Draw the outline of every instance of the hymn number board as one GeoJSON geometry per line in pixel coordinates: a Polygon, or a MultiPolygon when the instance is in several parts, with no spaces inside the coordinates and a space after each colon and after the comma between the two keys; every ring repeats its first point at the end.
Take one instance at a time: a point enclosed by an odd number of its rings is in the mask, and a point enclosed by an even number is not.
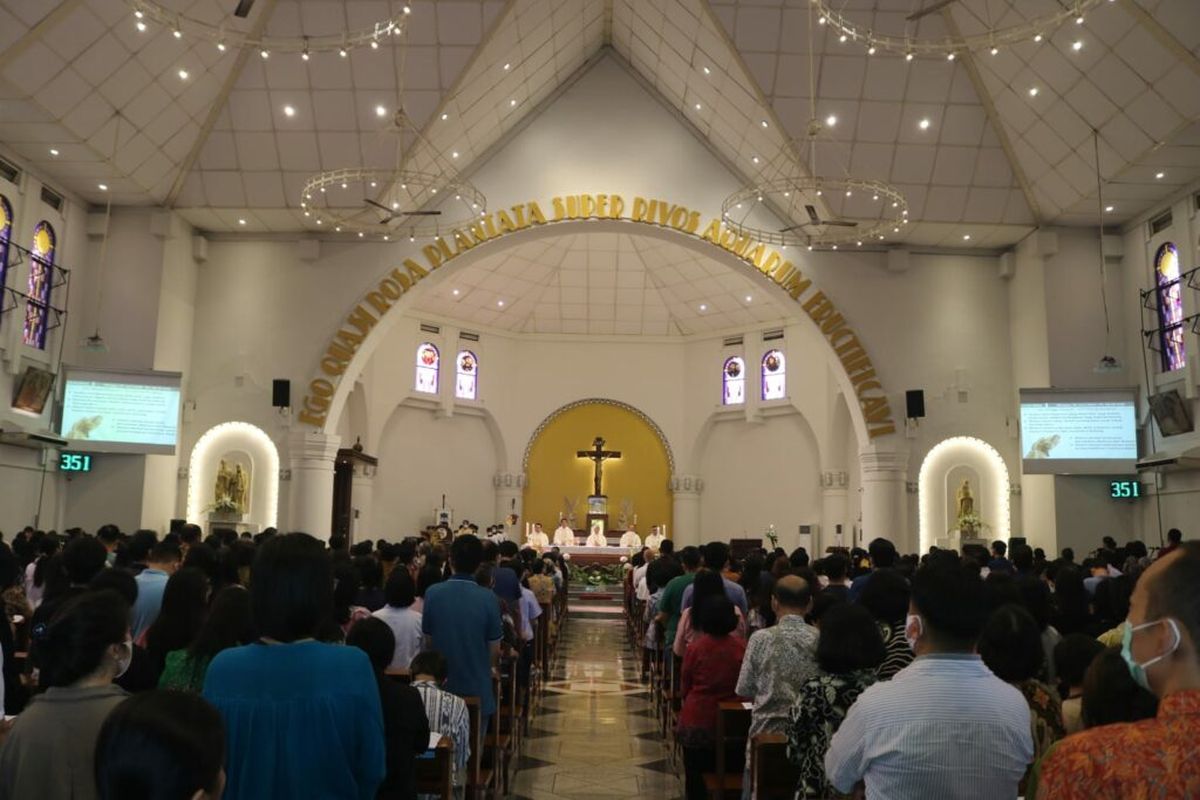
{"type": "Polygon", "coordinates": [[[1141,486],[1139,482],[1135,480],[1116,480],[1110,482],[1110,497],[1113,499],[1138,499],[1141,495],[1141,486]]]}
{"type": "Polygon", "coordinates": [[[63,451],[59,455],[59,471],[64,472],[85,473],[91,471],[92,465],[92,455],[88,454],[63,451]]]}

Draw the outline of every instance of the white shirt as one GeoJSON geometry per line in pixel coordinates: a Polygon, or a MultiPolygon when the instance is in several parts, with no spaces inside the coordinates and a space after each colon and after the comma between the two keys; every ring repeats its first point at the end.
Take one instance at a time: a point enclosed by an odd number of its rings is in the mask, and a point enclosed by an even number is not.
{"type": "Polygon", "coordinates": [[[642,544],[640,535],[635,531],[630,530],[624,533],[620,540],[620,546],[624,548],[640,548],[642,544]]]}
{"type": "Polygon", "coordinates": [[[413,659],[422,647],[422,614],[410,608],[401,608],[385,605],[371,615],[384,621],[392,630],[395,638],[395,645],[393,657],[388,669],[408,669],[413,659]]]}
{"type": "Polygon", "coordinates": [[[593,532],[587,537],[587,546],[592,547],[603,547],[608,545],[607,540],[603,533],[593,532]]]}
{"type": "Polygon", "coordinates": [[[529,534],[527,541],[527,545],[537,548],[544,548],[549,546],[549,538],[545,532],[533,531],[529,534]]]}
{"type": "Polygon", "coordinates": [[[642,565],[638,567],[634,570],[633,579],[637,599],[643,602],[647,602],[650,596],[646,579],[646,574],[650,562],[648,561],[642,565]]]}
{"type": "Polygon", "coordinates": [[[521,611],[521,633],[523,641],[533,641],[534,635],[533,622],[543,614],[541,607],[532,591],[522,586],[520,603],[521,611]]]}
{"type": "Polygon", "coordinates": [[[1011,800],[1018,795],[1018,785],[1034,755],[1029,707],[1020,691],[999,679],[974,655],[940,654],[920,657],[888,681],[873,684],[860,695],[832,739],[824,763],[828,780],[838,790],[848,794],[859,780],[866,780],[866,796],[875,800],[903,800],[907,798],[971,798],[975,800],[1011,800]]]}
{"type": "Polygon", "coordinates": [[[571,546],[575,545],[576,541],[574,530],[564,525],[556,529],[554,537],[554,544],[557,546],[571,546]]]}

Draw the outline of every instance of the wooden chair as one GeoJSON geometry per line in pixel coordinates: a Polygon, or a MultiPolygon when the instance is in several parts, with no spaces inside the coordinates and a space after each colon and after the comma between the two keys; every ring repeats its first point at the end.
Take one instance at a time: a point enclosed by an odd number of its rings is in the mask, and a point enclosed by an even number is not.
{"type": "Polygon", "coordinates": [[[470,729],[470,753],[468,757],[467,768],[466,789],[469,797],[479,800],[495,793],[496,783],[496,772],[490,768],[485,767],[484,756],[484,737],[480,727],[481,707],[479,697],[463,697],[468,710],[470,729]]]}
{"type": "Polygon", "coordinates": [[[519,738],[520,726],[517,701],[517,661],[512,660],[501,663],[500,677],[493,677],[493,690],[497,699],[497,712],[492,732],[484,735],[484,763],[498,773],[498,789],[502,790],[504,795],[508,794],[510,773],[516,754],[519,750],[519,738]]]}
{"type": "Polygon", "coordinates": [[[719,703],[716,726],[716,772],[704,774],[705,785],[711,797],[723,800],[728,797],[740,798],[742,790],[746,743],[749,736],[752,712],[739,701],[728,701],[719,703]]]}
{"type": "Polygon", "coordinates": [[[751,775],[753,796],[758,800],[789,800],[794,796],[799,779],[799,770],[789,760],[787,754],[787,737],[780,733],[762,733],[754,736],[751,742],[751,775]]]}
{"type": "Polygon", "coordinates": [[[433,795],[444,800],[453,800],[453,778],[455,759],[455,752],[452,739],[448,736],[442,736],[436,748],[433,749],[433,758],[417,758],[416,763],[416,789],[419,794],[433,795]]]}
{"type": "Polygon", "coordinates": [[[395,668],[385,670],[385,676],[394,681],[405,684],[411,684],[412,680],[412,677],[408,669],[395,668]]]}

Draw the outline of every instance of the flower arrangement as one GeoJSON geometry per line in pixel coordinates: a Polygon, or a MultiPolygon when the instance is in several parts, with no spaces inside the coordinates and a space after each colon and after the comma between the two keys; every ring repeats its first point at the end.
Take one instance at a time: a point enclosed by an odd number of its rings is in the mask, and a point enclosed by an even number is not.
{"type": "Polygon", "coordinates": [[[237,505],[228,495],[220,498],[214,503],[204,509],[205,511],[220,514],[235,514],[240,511],[237,505]]]}
{"type": "Polygon", "coordinates": [[[952,532],[956,530],[963,534],[970,535],[990,528],[977,513],[971,513],[962,515],[956,520],[955,525],[947,532],[952,532]]]}
{"type": "Polygon", "coordinates": [[[768,527],[764,535],[770,544],[771,548],[774,549],[778,547],[778,535],[774,525],[772,524],[768,526],[768,527]]]}

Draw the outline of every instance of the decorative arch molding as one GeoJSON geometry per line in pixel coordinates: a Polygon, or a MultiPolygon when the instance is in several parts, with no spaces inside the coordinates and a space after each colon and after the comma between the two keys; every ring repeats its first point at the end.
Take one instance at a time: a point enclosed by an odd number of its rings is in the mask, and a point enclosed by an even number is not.
{"type": "Polygon", "coordinates": [[[523,454],[522,463],[522,473],[528,474],[528,463],[533,446],[547,426],[560,416],[565,413],[580,407],[590,405],[607,405],[617,407],[634,415],[652,430],[663,446],[667,456],[668,464],[671,473],[675,474],[675,460],[671,446],[665,434],[655,421],[639,409],[627,403],[607,398],[589,398],[572,402],[559,408],[546,417],[535,429],[530,436],[523,454]]]}
{"type": "MultiPolygon", "coordinates": [[[[690,466],[688,472],[701,473],[704,458],[715,426],[722,423],[742,421],[746,420],[745,411],[740,407],[723,407],[712,412],[706,417],[694,439],[689,460],[690,466]]],[[[806,436],[811,441],[819,463],[824,464],[822,459],[824,447],[807,415],[791,402],[787,404],[761,408],[758,415],[762,421],[772,418],[797,417],[806,436]]]]}
{"type": "MultiPolygon", "coordinates": [[[[857,398],[850,411],[859,443],[895,434],[895,421],[884,387],[865,345],[831,299],[784,254],[727,230],[720,219],[713,220],[701,227],[699,212],[657,200],[633,199],[631,214],[625,216],[624,200],[615,195],[595,195],[622,206],[603,215],[594,213],[547,220],[537,203],[526,203],[511,210],[520,223],[514,223],[507,210],[498,211],[467,231],[454,231],[406,258],[360,298],[325,345],[297,415],[301,423],[332,433],[354,380],[386,334],[402,316],[418,283],[435,287],[462,266],[528,241],[580,232],[614,232],[658,238],[680,244],[734,270],[750,270],[770,280],[769,292],[794,316],[808,317],[826,343],[827,358],[844,395],[857,398]],[[667,205],[669,222],[660,223],[661,216],[647,209],[647,203],[667,205]]],[[[556,211],[564,198],[553,198],[556,211]]]]}
{"type": "Polygon", "coordinates": [[[977,492],[986,502],[981,515],[993,528],[987,538],[1007,540],[1011,534],[1011,513],[1008,468],[999,452],[984,440],[967,436],[944,439],[929,450],[921,465],[918,482],[920,551],[925,552],[938,538],[946,535],[949,521],[944,516],[949,498],[949,488],[946,483],[950,471],[957,467],[965,467],[975,470],[985,484],[977,492]],[[986,518],[993,514],[991,523],[986,518]]]}
{"type": "Polygon", "coordinates": [[[200,524],[208,488],[213,486],[221,458],[231,451],[245,452],[249,457],[251,470],[251,491],[249,519],[264,528],[276,526],[278,517],[279,461],[278,449],[269,435],[259,427],[246,422],[230,421],[213,426],[201,436],[193,447],[189,461],[187,497],[187,518],[189,522],[200,524]]]}
{"type": "MultiPolygon", "coordinates": [[[[488,433],[495,453],[497,468],[502,470],[507,463],[507,446],[499,424],[487,408],[473,405],[460,405],[455,407],[453,414],[455,416],[476,418],[481,419],[488,433]]],[[[409,396],[400,400],[383,415],[381,424],[377,435],[381,439],[398,411],[403,408],[426,411],[435,416],[443,414],[443,408],[431,397],[409,396]]]]}

